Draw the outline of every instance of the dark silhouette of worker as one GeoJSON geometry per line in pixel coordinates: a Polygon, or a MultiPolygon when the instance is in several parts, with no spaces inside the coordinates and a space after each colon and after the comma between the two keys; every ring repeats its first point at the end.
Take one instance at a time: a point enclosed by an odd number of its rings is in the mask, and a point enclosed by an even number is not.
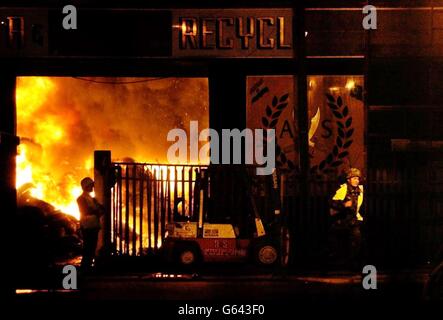
{"type": "Polygon", "coordinates": [[[104,213],[103,206],[90,194],[94,188],[94,182],[91,178],[87,177],[81,180],[81,185],[83,192],[77,199],[78,206],[80,211],[80,223],[83,240],[83,255],[81,264],[81,268],[86,271],[91,269],[95,258],[95,253],[98,240],[98,234],[101,227],[100,222],[100,218],[104,213]]]}
{"type": "Polygon", "coordinates": [[[331,200],[330,207],[330,214],[333,220],[329,236],[331,256],[335,259],[338,264],[354,269],[359,267],[360,261],[361,233],[360,229],[363,218],[360,213],[360,209],[363,202],[363,185],[360,184],[362,177],[360,170],[356,168],[350,168],[346,173],[346,183],[342,184],[335,193],[331,200]]]}

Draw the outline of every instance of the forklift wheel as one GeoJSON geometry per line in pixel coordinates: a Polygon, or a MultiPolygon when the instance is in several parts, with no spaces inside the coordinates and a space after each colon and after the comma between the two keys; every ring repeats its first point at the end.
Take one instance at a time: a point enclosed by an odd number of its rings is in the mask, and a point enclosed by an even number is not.
{"type": "Polygon", "coordinates": [[[193,266],[197,264],[199,258],[195,249],[190,246],[184,246],[177,251],[177,257],[176,255],[179,264],[183,266],[193,266]]]}
{"type": "Polygon", "coordinates": [[[264,243],[257,246],[256,251],[255,258],[256,256],[256,261],[261,265],[267,266],[271,266],[275,264],[278,260],[278,256],[279,256],[276,246],[270,243],[264,243]]]}

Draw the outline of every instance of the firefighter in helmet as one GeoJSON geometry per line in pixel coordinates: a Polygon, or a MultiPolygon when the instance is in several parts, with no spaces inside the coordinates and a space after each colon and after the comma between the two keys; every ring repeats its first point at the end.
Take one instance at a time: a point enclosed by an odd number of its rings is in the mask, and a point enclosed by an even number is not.
{"type": "Polygon", "coordinates": [[[345,173],[346,179],[346,183],[342,184],[336,191],[331,200],[330,207],[330,215],[332,219],[332,224],[330,232],[330,236],[331,254],[340,264],[344,264],[351,267],[357,267],[359,263],[361,242],[361,232],[360,228],[363,220],[360,210],[363,202],[363,185],[360,184],[362,177],[360,170],[356,168],[350,168],[345,173]]]}
{"type": "Polygon", "coordinates": [[[83,192],[77,199],[77,203],[80,211],[80,224],[83,240],[83,255],[81,265],[82,269],[86,270],[92,267],[98,240],[98,234],[101,227],[100,222],[100,218],[104,213],[103,206],[90,194],[94,188],[94,182],[91,178],[87,177],[81,180],[81,185],[83,192]]]}

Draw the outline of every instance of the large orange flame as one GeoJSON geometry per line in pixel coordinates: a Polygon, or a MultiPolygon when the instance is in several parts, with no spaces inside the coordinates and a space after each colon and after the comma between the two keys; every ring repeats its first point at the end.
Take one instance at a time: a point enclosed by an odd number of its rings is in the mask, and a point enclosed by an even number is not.
{"type": "Polygon", "coordinates": [[[93,151],[99,149],[112,151],[113,159],[122,159],[128,157],[143,162],[166,163],[167,148],[171,143],[166,141],[167,132],[172,128],[182,128],[186,130],[191,120],[198,120],[200,129],[208,126],[208,100],[207,79],[181,79],[171,78],[152,81],[140,82],[140,78],[105,78],[107,82],[115,80],[115,84],[90,82],[74,78],[58,77],[18,77],[16,93],[17,113],[17,130],[21,142],[17,159],[17,188],[27,183],[32,183],[34,187],[31,193],[33,197],[44,200],[63,212],[79,218],[79,214],[76,199],[81,193],[79,182],[85,176],[93,176],[93,151]]]}
{"type": "MultiPolygon", "coordinates": [[[[79,219],[79,214],[75,199],[81,194],[81,189],[78,185],[77,177],[68,173],[62,181],[58,180],[57,168],[51,166],[50,158],[54,156],[48,153],[56,148],[58,144],[66,143],[66,121],[56,114],[52,114],[43,110],[51,97],[55,94],[56,85],[50,78],[34,77],[19,78],[16,93],[18,132],[22,140],[18,150],[17,163],[17,177],[16,184],[17,188],[27,183],[31,183],[35,186],[30,193],[33,197],[47,201],[61,211],[79,219]]],[[[87,175],[91,168],[86,165],[79,171],[87,175]]]]}

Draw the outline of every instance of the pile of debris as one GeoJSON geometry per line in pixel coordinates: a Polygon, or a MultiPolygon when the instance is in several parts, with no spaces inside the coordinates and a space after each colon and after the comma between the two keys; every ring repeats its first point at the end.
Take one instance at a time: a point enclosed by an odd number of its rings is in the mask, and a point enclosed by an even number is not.
{"type": "Polygon", "coordinates": [[[17,215],[17,231],[16,245],[17,259],[21,260],[32,261],[33,264],[45,265],[52,264],[61,259],[67,259],[81,254],[81,237],[79,231],[79,223],[75,218],[60,211],[50,204],[31,195],[31,191],[34,186],[30,183],[24,185],[17,190],[17,202],[18,206],[17,215]]]}

